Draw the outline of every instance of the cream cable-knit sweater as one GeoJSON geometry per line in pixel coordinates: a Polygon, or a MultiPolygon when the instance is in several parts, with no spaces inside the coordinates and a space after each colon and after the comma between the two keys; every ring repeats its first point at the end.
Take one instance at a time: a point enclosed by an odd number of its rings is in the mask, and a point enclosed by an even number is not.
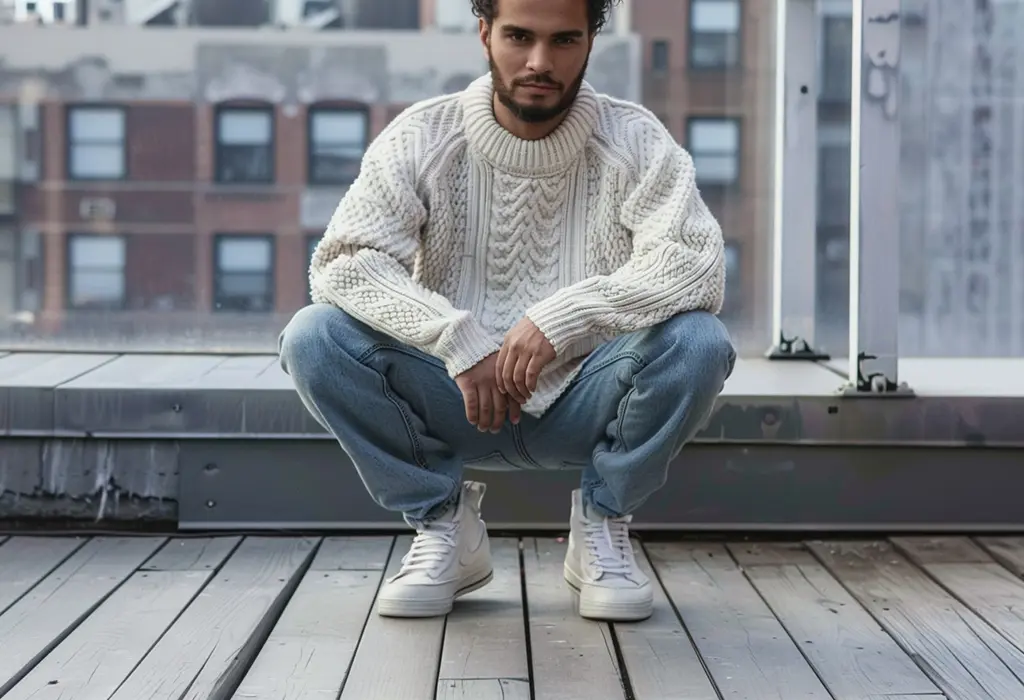
{"type": "Polygon", "coordinates": [[[314,301],[333,304],[372,327],[442,360],[453,378],[500,348],[505,332],[527,315],[553,344],[558,357],[543,370],[537,390],[523,410],[538,417],[560,396],[588,353],[614,336],[648,327],[686,310],[721,311],[725,279],[722,232],[696,190],[692,159],[654,116],[640,106],[595,93],[585,82],[564,122],[544,140],[520,140],[499,125],[493,116],[491,78],[484,75],[460,93],[430,99],[414,105],[392,122],[368,147],[358,177],[340,203],[312,259],[310,278],[314,301]]]}

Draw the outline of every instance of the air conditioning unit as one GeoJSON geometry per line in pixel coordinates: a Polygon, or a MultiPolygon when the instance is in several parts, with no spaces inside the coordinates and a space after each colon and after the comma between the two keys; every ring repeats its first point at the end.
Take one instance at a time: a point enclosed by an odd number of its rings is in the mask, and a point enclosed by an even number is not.
{"type": "Polygon", "coordinates": [[[83,197],[79,203],[79,215],[81,219],[93,221],[108,221],[113,220],[116,214],[116,204],[113,199],[105,197],[83,197]]]}

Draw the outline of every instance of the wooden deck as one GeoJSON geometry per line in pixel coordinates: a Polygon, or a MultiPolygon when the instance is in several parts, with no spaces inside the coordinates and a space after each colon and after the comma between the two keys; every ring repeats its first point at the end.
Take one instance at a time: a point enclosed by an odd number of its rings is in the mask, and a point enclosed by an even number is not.
{"type": "Polygon", "coordinates": [[[0,696],[5,700],[478,700],[717,700],[1020,700],[1024,695],[1024,538],[895,538],[888,540],[762,544],[647,542],[639,549],[641,562],[659,583],[654,617],[642,623],[606,625],[577,618],[560,574],[565,543],[557,539],[492,538],[496,573],[493,584],[461,600],[447,619],[385,620],[372,611],[381,576],[398,566],[408,537],[333,538],[267,537],[168,538],[147,536],[15,537],[0,543],[0,696]]]}

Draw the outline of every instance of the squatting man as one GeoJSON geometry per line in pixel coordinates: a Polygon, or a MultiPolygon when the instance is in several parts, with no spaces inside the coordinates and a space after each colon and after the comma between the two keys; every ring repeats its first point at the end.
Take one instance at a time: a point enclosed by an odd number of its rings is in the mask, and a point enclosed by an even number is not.
{"type": "Polygon", "coordinates": [[[735,363],[734,348],[719,318],[725,283],[722,231],[697,192],[692,158],[644,107],[597,93],[583,77],[595,38],[615,0],[465,0],[472,3],[489,71],[460,92],[428,99],[405,110],[367,147],[357,179],[342,199],[310,263],[313,304],[297,313],[280,337],[280,356],[307,409],[336,438],[377,505],[401,515],[417,533],[398,573],[381,586],[377,612],[389,616],[437,616],[451,611],[454,599],[490,582],[493,564],[481,510],[485,484],[463,480],[463,467],[510,469],[565,468],[581,470],[581,484],[572,494],[564,576],[583,618],[638,621],[652,614],[652,585],[635,561],[628,530],[633,512],[666,481],[669,464],[705,422],[735,363]]]}

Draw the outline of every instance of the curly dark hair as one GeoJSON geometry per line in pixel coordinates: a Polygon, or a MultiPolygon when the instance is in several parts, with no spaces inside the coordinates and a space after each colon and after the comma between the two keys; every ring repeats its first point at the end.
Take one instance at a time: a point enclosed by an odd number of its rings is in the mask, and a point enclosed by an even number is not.
{"type": "MultiPolygon", "coordinates": [[[[585,0],[588,16],[590,33],[595,34],[603,28],[613,5],[619,4],[620,0],[585,0]]],[[[483,19],[490,25],[497,15],[499,0],[470,0],[472,7],[473,15],[483,19]]]]}

